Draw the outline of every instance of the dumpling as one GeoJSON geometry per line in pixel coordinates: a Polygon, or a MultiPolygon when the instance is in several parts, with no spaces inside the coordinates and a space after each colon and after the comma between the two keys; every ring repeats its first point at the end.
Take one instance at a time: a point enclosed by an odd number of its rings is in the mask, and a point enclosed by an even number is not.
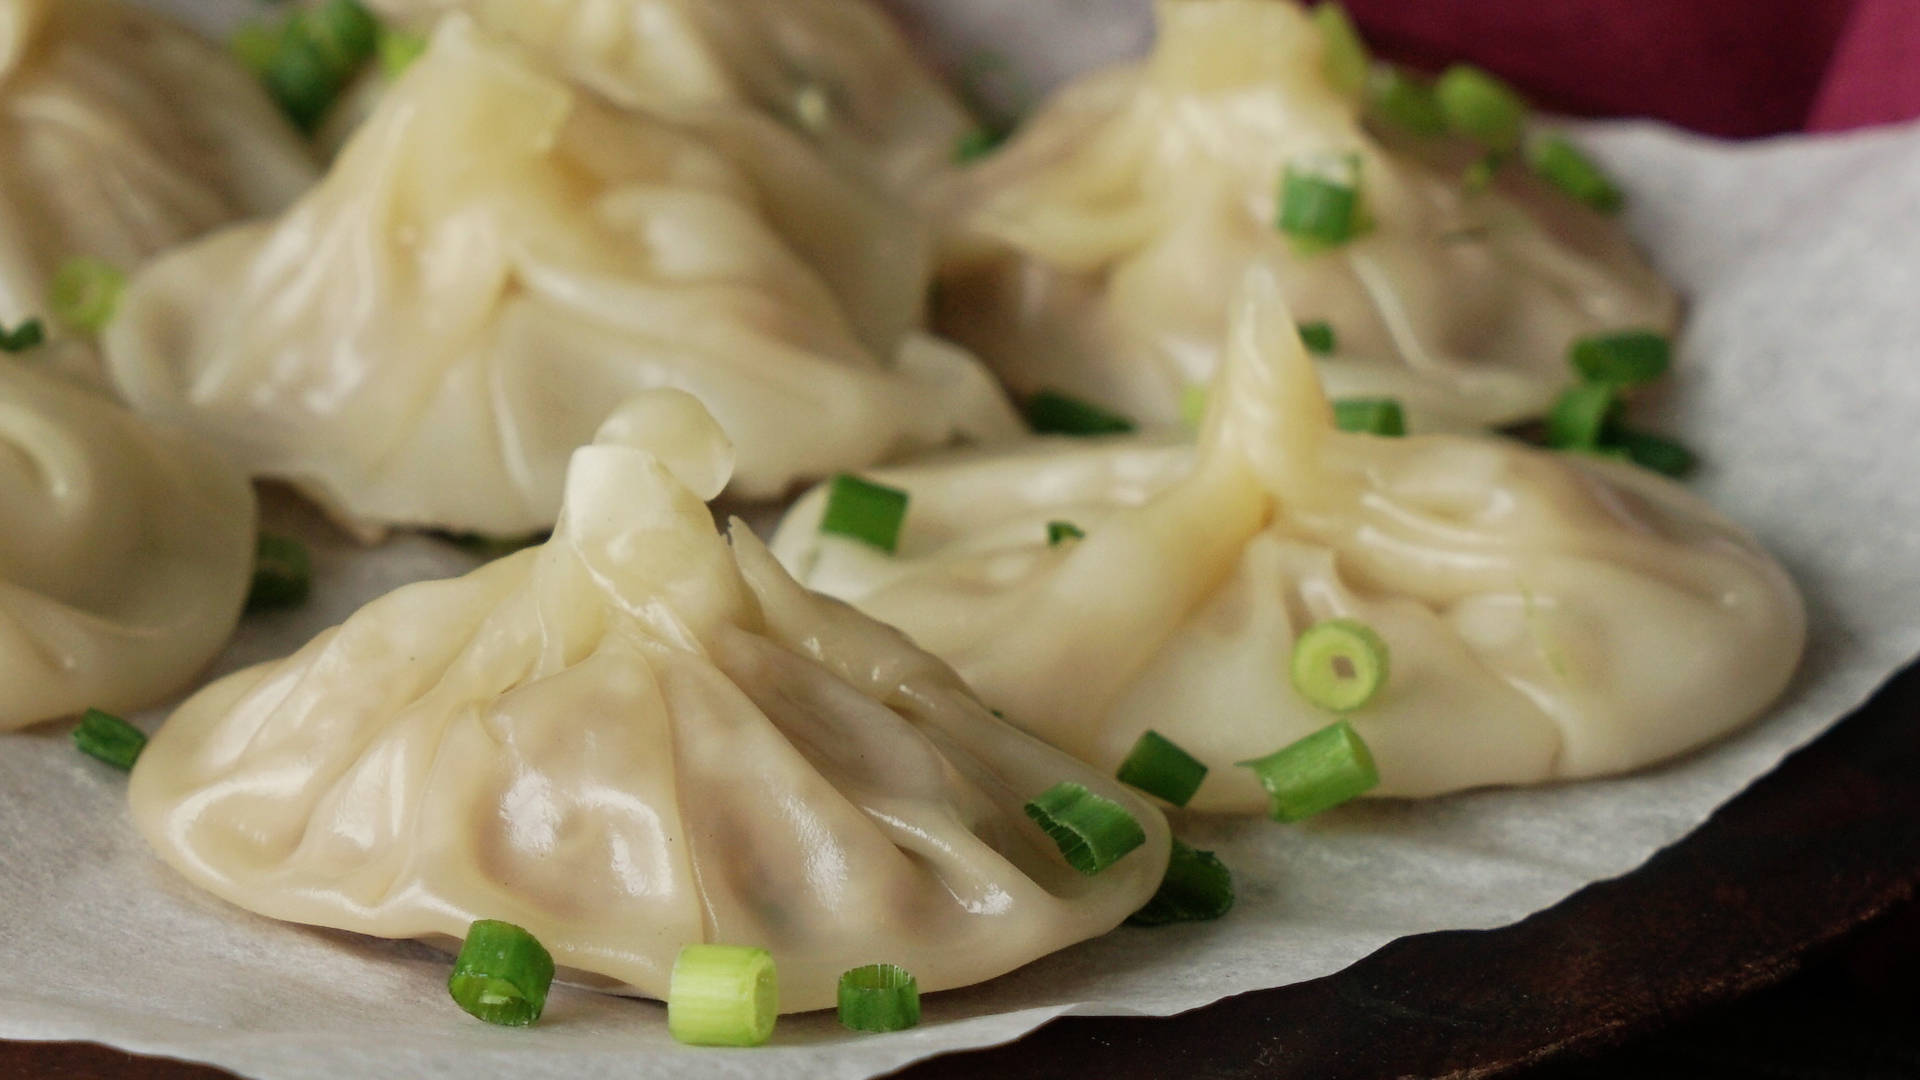
{"type": "Polygon", "coordinates": [[[391,16],[418,18],[432,12],[465,11],[487,28],[518,41],[561,70],[625,107],[671,112],[748,109],[799,132],[841,166],[907,195],[950,163],[957,143],[974,125],[963,106],[920,61],[881,8],[870,0],[372,0],[373,6],[391,16]]]}
{"type": "Polygon", "coordinates": [[[514,535],[552,526],[567,458],[627,396],[662,385],[694,392],[720,420],[741,450],[732,493],[749,498],[779,495],[794,482],[966,435],[986,441],[1020,429],[989,375],[970,356],[915,329],[927,273],[924,237],[909,215],[815,161],[724,127],[685,127],[619,114],[528,66],[517,51],[484,38],[465,18],[450,18],[353,139],[322,184],[277,221],[232,228],[157,261],[134,279],[105,338],[113,385],[135,407],[205,434],[255,475],[287,479],[357,526],[418,525],[514,535]]]}
{"type": "Polygon", "coordinates": [[[155,705],[186,685],[227,642],[239,618],[251,578],[255,548],[255,501],[248,482],[207,448],[176,433],[156,429],[96,394],[34,369],[26,360],[0,361],[0,688],[0,731],[97,707],[121,713],[155,705]]]}
{"type": "Polygon", "coordinates": [[[1164,818],[1124,787],[996,720],[948,668],[884,626],[796,585],[743,526],[720,537],[703,502],[725,484],[729,451],[718,428],[690,396],[667,390],[635,399],[598,442],[574,454],[562,519],[551,541],[456,579],[408,586],[372,603],[292,656],[216,682],[178,709],[142,755],[130,784],[134,820],[161,857],[197,884],[245,908],[275,917],[388,937],[457,938],[480,916],[524,925],[568,968],[598,985],[661,998],[678,948],[707,941],[768,947],[778,963],[783,1011],[831,1007],[842,971],[877,959],[906,966],[930,990],[975,983],[1115,926],[1156,892],[1171,846],[1164,818]],[[1023,803],[1066,780],[1122,805],[1141,823],[1146,841],[1095,876],[1082,876],[1023,814],[1023,803]],[[623,439],[643,430],[667,450],[661,458],[623,439]]]}
{"type": "Polygon", "coordinates": [[[1349,717],[1376,755],[1384,795],[1417,795],[1619,772],[1681,753],[1757,716],[1785,687],[1804,645],[1803,605],[1787,576],[1749,537],[1674,483],[1630,465],[1551,454],[1497,438],[1441,435],[1389,438],[1339,432],[1271,272],[1257,268],[1238,307],[1199,449],[1113,441],[872,473],[911,497],[897,558],[819,533],[823,496],[809,493],[783,523],[773,548],[803,583],[849,600],[950,663],[1007,718],[1104,771],[1116,766],[1146,729],[1163,734],[1213,768],[1192,806],[1249,812],[1265,801],[1252,773],[1233,764],[1265,755],[1334,721],[1291,688],[1287,662],[1299,631],[1328,617],[1359,618],[1387,641],[1391,672],[1379,697],[1349,717]],[[1070,522],[1086,536],[1049,545],[1050,521],[1070,522]]]}
{"type": "Polygon", "coordinates": [[[0,326],[47,315],[47,283],[57,267],[70,257],[93,256],[130,271],[153,254],[230,221],[280,210],[317,178],[310,155],[259,87],[220,50],[155,14],[117,0],[0,0],[0,326]]]}
{"type": "Polygon", "coordinates": [[[1264,259],[1276,267],[1287,300],[1302,321],[1326,321],[1336,334],[1337,354],[1319,365],[1333,397],[1397,396],[1414,430],[1460,430],[1539,416],[1571,381],[1567,349],[1577,336],[1622,328],[1668,329],[1676,314],[1676,300],[1610,222],[1557,196],[1531,207],[1497,189],[1469,195],[1458,173],[1377,141],[1361,124],[1358,101],[1334,89],[1323,74],[1321,38],[1299,7],[1281,0],[1160,0],[1158,45],[1145,62],[1088,75],[1039,110],[1005,149],[960,177],[941,199],[954,236],[943,269],[937,323],[984,358],[1021,394],[1049,388],[1102,404],[1146,424],[1175,424],[1186,389],[1207,384],[1216,367],[1229,299],[1247,266],[1264,259]],[[1358,166],[1359,192],[1372,229],[1354,242],[1303,255],[1274,227],[1282,178],[1290,163],[1311,171],[1350,157],[1358,166]]]}

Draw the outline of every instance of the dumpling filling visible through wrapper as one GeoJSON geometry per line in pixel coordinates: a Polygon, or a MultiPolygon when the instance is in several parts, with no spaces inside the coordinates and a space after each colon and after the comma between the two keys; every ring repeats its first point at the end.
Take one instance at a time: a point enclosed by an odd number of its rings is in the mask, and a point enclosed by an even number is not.
{"type": "Polygon", "coordinates": [[[1243,273],[1257,262],[1272,266],[1295,316],[1333,328],[1337,353],[1319,365],[1332,397],[1397,397],[1415,431],[1476,429],[1541,416],[1571,380],[1568,347],[1578,336],[1629,328],[1670,330],[1678,309],[1672,292],[1639,257],[1617,225],[1553,192],[1468,191],[1455,165],[1427,160],[1443,140],[1390,145],[1362,126],[1361,102],[1335,88],[1324,75],[1321,38],[1300,6],[1281,0],[1160,0],[1159,39],[1147,60],[1085,75],[1035,112],[1006,147],[954,182],[941,198],[952,235],[942,270],[938,324],[988,361],[1018,393],[1054,389],[1104,405],[1144,424],[1173,425],[1181,419],[1184,393],[1212,381],[1230,300],[1243,273]],[[1355,240],[1327,250],[1305,251],[1275,228],[1282,178],[1290,165],[1313,171],[1349,159],[1356,164],[1360,204],[1369,223],[1355,240]]]}
{"type": "Polygon", "coordinates": [[[773,548],[804,584],[852,602],[949,662],[1009,719],[1106,772],[1120,763],[1143,732],[1155,729],[1212,767],[1193,807],[1253,812],[1266,804],[1253,773],[1234,764],[1270,753],[1338,719],[1309,703],[1290,685],[1288,663],[1297,634],[1321,619],[1352,617],[1372,626],[1390,647],[1390,676],[1379,697],[1347,716],[1372,749],[1383,781],[1375,794],[1412,796],[1621,772],[1691,750],[1758,716],[1786,687],[1805,642],[1803,603],[1784,571],[1745,534],[1677,484],[1628,464],[1549,453],[1497,438],[1439,435],[1391,438],[1340,432],[1272,273],[1257,267],[1243,287],[1198,449],[1132,440],[1062,442],[868,474],[911,498],[897,557],[819,534],[824,493],[807,494],[783,522],[773,548]],[[1052,521],[1072,522],[1086,537],[1048,543],[1052,521]]]}
{"type": "Polygon", "coordinates": [[[626,398],[665,386],[697,395],[740,447],[732,495],[778,497],[793,484],[966,436],[988,442],[1020,431],[991,377],[967,354],[917,329],[927,273],[924,237],[909,213],[818,161],[813,150],[779,129],[715,116],[680,124],[619,112],[547,75],[461,17],[450,18],[353,137],[321,185],[278,220],[232,228],[157,261],[134,279],[105,338],[112,384],[135,407],[204,434],[255,475],[287,480],[364,532],[395,524],[515,536],[553,526],[567,459],[626,398]]]}
{"type": "Polygon", "coordinates": [[[663,998],[678,949],[698,941],[768,947],[777,959],[783,1011],[831,1007],[842,971],[878,960],[903,966],[929,991],[974,983],[1115,927],[1158,889],[1171,844],[1163,817],[1134,793],[995,719],[947,667],[851,608],[800,589],[744,527],[720,537],[703,502],[726,483],[731,448],[694,399],[670,390],[634,400],[570,466],[563,517],[551,541],[453,580],[410,585],[375,601],[295,654],[215,682],[176,711],[139,760],[130,787],[135,822],[159,855],[194,882],[242,907],[282,919],[396,938],[459,939],[474,918],[501,918],[531,930],[563,968],[610,987],[663,998]],[[1146,842],[1094,877],[1077,872],[1022,807],[1059,781],[1074,781],[1128,809],[1145,829],[1146,842]],[[621,442],[622,432],[646,432],[661,456],[621,442]]]}

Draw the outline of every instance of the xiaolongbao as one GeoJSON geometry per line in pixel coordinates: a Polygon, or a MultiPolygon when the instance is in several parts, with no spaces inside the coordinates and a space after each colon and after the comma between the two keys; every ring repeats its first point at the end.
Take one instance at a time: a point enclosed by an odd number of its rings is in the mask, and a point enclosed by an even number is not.
{"type": "Polygon", "coordinates": [[[216,682],[179,708],[141,756],[130,786],[135,822],[163,858],[196,883],[243,907],[275,917],[388,937],[459,938],[474,918],[501,918],[528,928],[563,966],[610,986],[662,998],[676,952],[687,943],[716,942],[767,947],[777,960],[784,1011],[832,1006],[841,972],[880,959],[907,967],[929,990],[975,983],[1115,926],[1156,892],[1171,846],[1164,818],[1121,786],[997,721],[949,669],[885,626],[798,587],[744,527],[720,537],[703,502],[725,484],[729,451],[719,430],[691,397],[667,390],[633,400],[599,442],[573,455],[562,517],[552,541],[452,580],[411,585],[373,602],[290,657],[216,682]],[[1063,780],[1081,784],[1136,816],[1145,842],[1095,876],[1082,875],[1023,813],[1023,804],[1063,780]],[[660,441],[665,458],[619,441],[634,431],[660,441]]]}
{"type": "Polygon", "coordinates": [[[255,502],[247,480],[198,442],[150,426],[111,402],[20,362],[0,362],[0,687],[0,731],[93,708],[125,712],[156,704],[188,683],[226,643],[239,618],[253,569],[255,502]]]}
{"type": "Polygon", "coordinates": [[[944,168],[972,122],[954,96],[922,65],[900,33],[872,0],[372,0],[384,14],[415,18],[435,12],[464,11],[485,27],[518,42],[572,77],[625,107],[674,114],[722,109],[751,111],[799,133],[839,165],[903,195],[913,195],[920,181],[944,168]]]}
{"type": "Polygon", "coordinates": [[[253,80],[219,50],[159,16],[118,0],[0,0],[0,327],[48,315],[48,282],[63,260],[89,255],[130,271],[154,254],[227,222],[279,210],[314,181],[317,173],[304,146],[253,80]]]}
{"type": "Polygon", "coordinates": [[[1103,404],[1144,423],[1174,423],[1187,389],[1206,385],[1218,364],[1228,301],[1249,264],[1269,260],[1296,315],[1334,330],[1336,354],[1319,365],[1331,395],[1400,398],[1414,430],[1463,430],[1541,415],[1571,380],[1566,353],[1575,338],[1609,329],[1669,329],[1677,309],[1672,293],[1635,255],[1616,226],[1568,202],[1551,220],[1497,189],[1471,194],[1453,172],[1381,143],[1362,127],[1359,102],[1332,86],[1323,72],[1321,38],[1299,7],[1282,0],[1159,0],[1159,43],[1145,62],[1087,75],[1038,111],[1006,148],[958,179],[943,199],[955,235],[942,275],[940,325],[987,360],[1019,393],[1051,388],[1103,404]],[[1308,254],[1275,228],[1282,178],[1290,166],[1309,171],[1353,168],[1368,230],[1350,243],[1308,254]]]}
{"type": "Polygon", "coordinates": [[[969,356],[914,329],[927,273],[922,233],[908,216],[804,154],[777,159],[779,148],[722,125],[694,129],[617,113],[528,66],[515,49],[487,40],[465,19],[451,17],[353,138],[323,183],[279,220],[232,228],[157,261],[134,279],[105,338],[112,382],[132,404],[206,435],[255,475],[289,479],[351,524],[436,526],[508,535],[547,528],[555,521],[567,458],[627,396],[655,386],[688,389],[707,405],[741,448],[735,495],[777,496],[797,480],[967,436],[999,438],[1019,425],[989,376],[969,356]]]}
{"type": "Polygon", "coordinates": [[[1213,768],[1193,806],[1248,811],[1264,803],[1253,773],[1232,765],[1270,753],[1334,721],[1292,688],[1287,663],[1298,633],[1324,618],[1359,618],[1388,643],[1390,678],[1375,700],[1349,717],[1377,758],[1384,795],[1411,795],[1620,772],[1683,752],[1757,716],[1786,686],[1804,643],[1803,607],[1787,575],[1745,535],[1675,483],[1630,465],[1558,455],[1487,436],[1383,437],[1339,432],[1271,273],[1257,269],[1240,301],[1200,447],[1086,443],[873,473],[911,498],[897,557],[819,532],[824,496],[812,492],[792,510],[773,546],[803,583],[849,600],[955,666],[980,695],[1018,724],[1103,770],[1118,764],[1146,729],[1160,732],[1213,768]]]}

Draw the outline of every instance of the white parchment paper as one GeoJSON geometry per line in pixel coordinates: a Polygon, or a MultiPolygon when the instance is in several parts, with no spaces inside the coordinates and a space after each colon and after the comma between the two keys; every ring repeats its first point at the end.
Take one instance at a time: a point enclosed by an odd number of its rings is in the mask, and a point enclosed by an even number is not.
{"type": "MultiPolygon", "coordinates": [[[[1502,925],[1639,864],[1856,705],[1920,650],[1920,127],[1728,147],[1642,124],[1589,128],[1589,143],[1628,184],[1630,227],[1692,300],[1677,376],[1654,425],[1683,436],[1707,461],[1694,487],[1754,530],[1794,573],[1811,603],[1812,647],[1789,696],[1764,720],[1726,742],[1662,769],[1618,780],[1350,808],[1300,827],[1224,820],[1176,821],[1182,835],[1219,853],[1237,875],[1239,905],[1219,923],[1117,931],[983,986],[928,997],[921,1028],[889,1036],[852,1036],[829,1013],[783,1018],[772,1045],[747,1051],[685,1049],[667,1038],[661,1006],[559,987],[537,1028],[506,1031],[471,1021],[445,998],[446,957],[420,946],[273,923],[196,892],[151,858],[127,820],[123,776],[73,752],[64,724],[0,737],[0,1038],[97,1040],[137,1051],[208,1061],[262,1079],[376,1076],[653,1077],[869,1077],[936,1053],[1008,1041],[1063,1013],[1171,1014],[1239,992],[1327,975],[1406,933],[1502,925]]],[[[473,560],[434,540],[412,537],[362,552],[282,507],[316,543],[318,599],[305,610],[247,622],[219,671],[282,654],[395,584],[465,570],[473,560]]],[[[982,0],[977,9],[1018,30],[997,44],[1033,93],[1061,74],[1060,52],[1036,46],[1064,39],[1104,55],[1142,47],[1138,4],[1059,1],[1045,27],[1005,0],[982,0]],[[1080,39],[1059,38],[1060,22],[1086,25],[1080,39]]],[[[977,42],[989,24],[935,4],[939,33],[977,42]]],[[[252,5],[224,0],[170,0],[167,5],[212,23],[252,5]]]]}

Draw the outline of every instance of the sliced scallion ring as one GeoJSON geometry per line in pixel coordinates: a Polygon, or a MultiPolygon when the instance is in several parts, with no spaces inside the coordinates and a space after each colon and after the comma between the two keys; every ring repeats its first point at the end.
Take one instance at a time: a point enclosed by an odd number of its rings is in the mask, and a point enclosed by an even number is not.
{"type": "Polygon", "coordinates": [[[1227,868],[1212,852],[1197,850],[1176,838],[1172,843],[1169,863],[1161,885],[1151,900],[1126,920],[1131,925],[1152,926],[1189,921],[1206,921],[1218,918],[1230,911],[1235,899],[1231,875],[1227,868]]]}
{"type": "Polygon", "coordinates": [[[257,542],[255,567],[246,606],[249,611],[272,610],[293,607],[305,602],[311,591],[312,568],[309,552],[303,544],[292,538],[269,533],[260,533],[257,542]]]}
{"type": "Polygon", "coordinates": [[[36,318],[28,318],[15,327],[10,328],[0,325],[0,352],[15,353],[23,352],[42,344],[45,336],[42,322],[36,318]]]}
{"type": "Polygon", "coordinates": [[[1671,362],[1671,343],[1665,335],[1650,330],[1626,330],[1589,335],[1575,340],[1569,350],[1569,361],[1585,382],[1627,387],[1643,385],[1657,380],[1667,372],[1671,362]]]}
{"type": "Polygon", "coordinates": [[[526,930],[507,922],[485,919],[472,922],[448,980],[449,995],[464,1011],[487,1023],[506,1026],[528,1026],[541,1016],[556,970],[549,951],[526,930]]]}
{"type": "Polygon", "coordinates": [[[911,973],[895,964],[869,964],[849,970],[841,976],[838,986],[838,1016],[842,1025],[853,1030],[872,1032],[888,1032],[912,1028],[920,1022],[921,1010],[917,981],[911,973]]]}
{"type": "Polygon", "coordinates": [[[896,552],[909,501],[909,495],[904,491],[847,474],[839,474],[830,481],[826,505],[819,528],[822,533],[849,537],[890,554],[896,552]]]}
{"type": "Polygon", "coordinates": [[[1042,390],[1027,400],[1026,413],[1029,424],[1036,433],[1076,436],[1093,436],[1128,433],[1135,429],[1134,421],[1097,405],[1053,390],[1042,390]]]}
{"type": "Polygon", "coordinates": [[[1546,442],[1549,447],[1570,450],[1592,450],[1603,446],[1608,428],[1618,412],[1619,400],[1615,386],[1603,383],[1585,383],[1566,390],[1550,411],[1546,421],[1546,442]]]}
{"type": "Polygon", "coordinates": [[[1353,799],[1378,785],[1379,775],[1369,749],[1347,721],[1339,721],[1263,758],[1236,763],[1253,770],[1269,796],[1271,817],[1282,822],[1300,821],[1353,799]]]}
{"type": "Polygon", "coordinates": [[[1096,875],[1145,842],[1145,833],[1138,821],[1119,805],[1076,783],[1062,781],[1025,805],[1025,811],[1053,840],[1068,863],[1085,876],[1096,875]]]}
{"type": "Polygon", "coordinates": [[[1356,398],[1334,401],[1333,406],[1336,427],[1343,431],[1369,434],[1388,437],[1399,437],[1407,434],[1404,413],[1399,402],[1391,398],[1356,398]]]}
{"type": "Polygon", "coordinates": [[[713,944],[697,944],[683,947],[671,971],[667,1004],[669,1033],[678,1041],[689,1045],[751,1047],[764,1044],[773,1032],[778,1016],[777,977],[773,958],[767,950],[753,947],[713,944]]]}
{"type": "Polygon", "coordinates": [[[1288,665],[1293,686],[1313,705],[1336,712],[1348,712],[1366,705],[1386,684],[1389,668],[1389,652],[1386,644],[1374,630],[1356,619],[1338,618],[1318,622],[1298,636],[1288,665]]]}
{"type": "Polygon", "coordinates": [[[1352,96],[1359,96],[1366,85],[1371,58],[1363,39],[1345,8],[1334,0],[1323,0],[1312,9],[1311,18],[1321,37],[1324,75],[1337,91],[1352,96]]]}
{"type": "Polygon", "coordinates": [[[1603,213],[1616,213],[1624,203],[1624,196],[1621,190],[1594,161],[1563,135],[1549,134],[1529,141],[1526,154],[1528,166],[1534,173],[1575,199],[1603,213]]]}
{"type": "Polygon", "coordinates": [[[1276,223],[1279,230],[1309,251],[1335,247],[1350,241],[1362,231],[1362,215],[1360,203],[1360,159],[1356,154],[1304,158],[1288,163],[1284,171],[1276,223]]]}
{"type": "Polygon", "coordinates": [[[1492,151],[1507,153],[1518,147],[1528,110],[1525,100],[1504,81],[1473,65],[1457,64],[1446,69],[1436,82],[1434,90],[1438,103],[1450,129],[1475,141],[1492,151]]]}
{"type": "Polygon", "coordinates": [[[1049,547],[1056,547],[1069,540],[1083,539],[1086,533],[1071,521],[1050,521],[1047,526],[1048,543],[1049,547]]]}
{"type": "Polygon", "coordinates": [[[96,709],[89,708],[71,734],[76,747],[82,752],[122,770],[131,770],[146,745],[147,737],[143,732],[118,716],[96,709]]]}
{"type": "Polygon", "coordinates": [[[86,332],[98,332],[111,320],[126,284],[126,275],[113,265],[94,257],[78,257],[68,260],[59,266],[50,284],[50,305],[56,318],[73,329],[86,332]]]}
{"type": "Polygon", "coordinates": [[[1447,119],[1430,84],[1391,64],[1375,65],[1368,79],[1368,93],[1373,112],[1393,125],[1411,133],[1426,136],[1439,136],[1448,130],[1447,119]]]}
{"type": "Polygon", "coordinates": [[[1208,767],[1171,741],[1150,729],[1141,735],[1117,771],[1117,778],[1131,786],[1160,798],[1172,805],[1184,807],[1198,790],[1208,773],[1208,767]]]}
{"type": "Polygon", "coordinates": [[[1304,346],[1310,353],[1320,356],[1330,355],[1336,351],[1336,336],[1331,324],[1325,321],[1311,321],[1298,324],[1298,332],[1304,346]]]}

